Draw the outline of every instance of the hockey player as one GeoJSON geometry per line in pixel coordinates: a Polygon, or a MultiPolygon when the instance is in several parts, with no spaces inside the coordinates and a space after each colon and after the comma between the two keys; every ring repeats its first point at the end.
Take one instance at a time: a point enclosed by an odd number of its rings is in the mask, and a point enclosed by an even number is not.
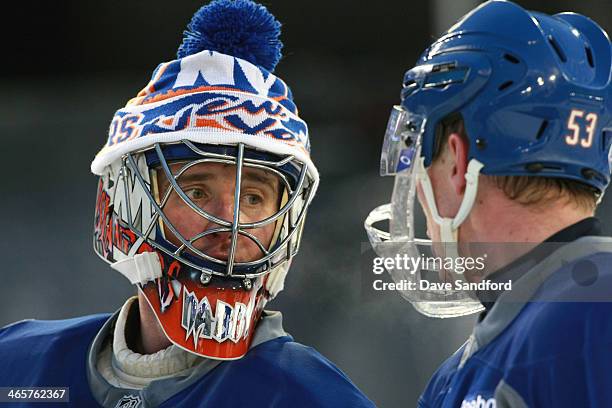
{"type": "Polygon", "coordinates": [[[0,387],[68,387],[70,405],[81,407],[367,407],[374,406],[338,368],[312,349],[295,342],[282,328],[280,313],[264,310],[266,303],[280,293],[293,256],[297,253],[307,209],[317,189],[319,176],[309,154],[310,145],[307,125],[299,116],[288,86],[271,72],[281,57],[280,24],[264,7],[249,0],[216,0],[197,11],[188,27],[176,59],[159,65],[142,91],[114,114],[106,143],[90,167],[99,177],[93,241],[95,252],[137,287],[138,294],[111,316],[104,314],[59,321],[24,321],[0,329],[0,387]]]}
{"type": "MultiPolygon", "coordinates": [[[[612,407],[612,268],[612,239],[603,236],[594,210],[610,180],[612,128],[611,44],[605,32],[589,18],[573,13],[550,15],[528,11],[509,1],[488,1],[469,13],[424,52],[416,65],[405,74],[400,106],[394,107],[383,146],[381,173],[396,176],[391,204],[372,211],[365,224],[376,252],[388,255],[399,251],[418,255],[433,244],[433,253],[446,259],[458,260],[477,253],[478,244],[493,250],[482,273],[462,274],[449,268],[438,268],[438,279],[446,279],[453,289],[430,288],[402,293],[420,313],[435,317],[462,316],[483,310],[469,340],[437,370],[418,402],[419,407],[612,407]],[[413,204],[417,199],[424,211],[431,243],[414,237],[413,204]],[[483,290],[478,283],[512,284],[499,290],[483,290]],[[477,300],[457,282],[462,280],[477,287],[477,300]],[[373,223],[389,219],[389,234],[373,227],[373,223]]],[[[431,272],[421,268],[408,275],[391,268],[392,277],[426,281],[437,278],[431,272]]]]}

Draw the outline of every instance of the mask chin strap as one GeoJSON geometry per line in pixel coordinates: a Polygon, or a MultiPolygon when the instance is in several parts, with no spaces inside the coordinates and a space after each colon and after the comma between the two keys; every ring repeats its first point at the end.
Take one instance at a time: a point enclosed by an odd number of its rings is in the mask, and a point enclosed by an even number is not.
{"type": "MultiPolygon", "coordinates": [[[[437,207],[433,190],[430,179],[424,166],[424,158],[420,157],[417,163],[416,175],[417,179],[421,184],[429,209],[435,222],[440,227],[441,241],[445,243],[457,243],[459,226],[463,223],[469,214],[473,206],[477,194],[479,174],[484,165],[476,159],[471,159],[468,165],[467,171],[465,175],[466,183],[465,193],[459,209],[454,218],[440,217],[437,207]]],[[[452,255],[458,256],[456,246],[451,250],[456,253],[452,255]]]]}
{"type": "Polygon", "coordinates": [[[270,300],[274,299],[278,294],[278,293],[284,289],[284,285],[285,279],[290,268],[291,260],[288,260],[276,266],[272,270],[269,274],[266,283],[266,289],[270,295],[270,300]]]}
{"type": "Polygon", "coordinates": [[[119,272],[129,280],[131,284],[140,284],[144,285],[150,281],[153,281],[162,276],[162,270],[158,255],[152,252],[145,252],[140,254],[136,254],[127,258],[111,264],[111,268],[119,272]]]}

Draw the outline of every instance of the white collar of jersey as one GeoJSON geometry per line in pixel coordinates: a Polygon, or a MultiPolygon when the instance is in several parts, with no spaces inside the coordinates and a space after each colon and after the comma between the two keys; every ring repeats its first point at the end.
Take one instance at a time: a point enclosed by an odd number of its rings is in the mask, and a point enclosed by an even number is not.
{"type": "MultiPolygon", "coordinates": [[[[168,347],[155,353],[145,355],[134,352],[128,347],[125,336],[125,331],[128,314],[135,301],[137,301],[138,297],[132,297],[126,301],[119,314],[115,327],[113,338],[113,367],[115,372],[121,380],[122,375],[127,382],[138,381],[139,378],[144,379],[157,379],[179,373],[195,365],[201,358],[174,345],[168,347]]],[[[142,385],[146,385],[145,381],[142,385]]]]}

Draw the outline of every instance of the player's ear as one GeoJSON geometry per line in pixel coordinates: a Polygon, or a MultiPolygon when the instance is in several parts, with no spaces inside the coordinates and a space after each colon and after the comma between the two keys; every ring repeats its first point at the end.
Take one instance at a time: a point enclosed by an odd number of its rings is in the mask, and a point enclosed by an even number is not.
{"type": "Polygon", "coordinates": [[[450,179],[455,191],[459,195],[463,195],[466,185],[465,174],[467,170],[468,162],[468,141],[466,140],[457,133],[453,133],[449,135],[448,144],[448,151],[450,158],[451,164],[452,162],[450,179]]]}

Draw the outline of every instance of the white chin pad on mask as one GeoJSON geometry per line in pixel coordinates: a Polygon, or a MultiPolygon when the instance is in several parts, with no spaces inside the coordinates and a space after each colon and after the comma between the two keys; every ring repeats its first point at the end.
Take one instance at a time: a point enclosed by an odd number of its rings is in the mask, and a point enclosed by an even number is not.
{"type": "Polygon", "coordinates": [[[131,284],[145,284],[162,276],[162,271],[160,262],[157,253],[151,252],[143,252],[111,264],[111,268],[119,272],[129,280],[131,284]]]}

